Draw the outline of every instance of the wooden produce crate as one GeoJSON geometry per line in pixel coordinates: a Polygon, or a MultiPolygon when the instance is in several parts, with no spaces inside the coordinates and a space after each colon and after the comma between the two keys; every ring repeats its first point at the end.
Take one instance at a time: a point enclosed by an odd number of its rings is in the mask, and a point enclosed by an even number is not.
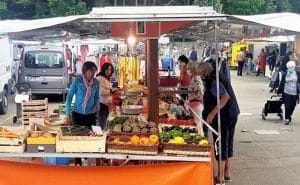
{"type": "MultiPolygon", "coordinates": [[[[177,127],[181,127],[183,129],[188,128],[197,130],[196,131],[196,133],[191,133],[191,135],[200,134],[201,134],[201,129],[199,127],[195,126],[188,126],[180,125],[177,127]]],[[[161,133],[164,127],[171,127],[175,125],[167,124],[160,123],[158,126],[159,132],[160,133],[161,133]]]]}
{"type": "Polygon", "coordinates": [[[149,155],[156,155],[158,154],[159,144],[153,145],[147,144],[149,145],[142,145],[140,144],[136,145],[132,144],[127,144],[125,143],[130,141],[130,137],[125,138],[124,143],[114,143],[113,140],[119,136],[115,136],[111,135],[107,140],[108,140],[107,145],[107,149],[108,153],[117,153],[130,154],[149,155]]]}
{"type": "Polygon", "coordinates": [[[14,138],[10,138],[0,137],[0,152],[15,153],[23,153],[25,150],[25,141],[28,134],[25,131],[21,133],[20,132],[16,132],[21,136],[14,138]]]}
{"type": "Polygon", "coordinates": [[[23,153],[25,150],[25,145],[24,143],[20,145],[0,145],[0,152],[7,153],[23,153]]]}
{"type": "Polygon", "coordinates": [[[43,137],[43,134],[46,132],[42,131],[33,131],[39,133],[39,136],[37,137],[27,137],[27,142],[25,143],[29,144],[33,144],[34,146],[34,144],[38,145],[45,144],[45,145],[50,144],[48,145],[52,144],[55,145],[56,143],[56,138],[55,136],[51,137],[43,137]]]}
{"type": "Polygon", "coordinates": [[[162,150],[164,154],[170,154],[182,156],[203,156],[208,157],[210,154],[211,146],[209,145],[199,145],[198,142],[187,142],[187,144],[174,144],[168,143],[168,140],[163,140],[162,142],[161,140],[162,146],[162,150]]]}
{"type": "Polygon", "coordinates": [[[22,103],[22,123],[24,126],[28,126],[30,123],[30,118],[36,118],[47,117],[48,115],[48,99],[46,98],[43,100],[34,100],[22,103]]]}
{"type": "Polygon", "coordinates": [[[104,153],[106,149],[106,133],[103,134],[105,135],[99,136],[63,136],[62,134],[58,134],[56,138],[56,152],[61,152],[70,153],[74,152],[87,153],[104,153]]]}

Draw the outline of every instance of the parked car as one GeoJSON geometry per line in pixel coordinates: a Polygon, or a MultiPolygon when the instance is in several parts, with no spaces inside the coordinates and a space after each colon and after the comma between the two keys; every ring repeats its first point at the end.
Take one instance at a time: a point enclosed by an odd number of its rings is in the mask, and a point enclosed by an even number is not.
{"type": "MultiPolygon", "coordinates": [[[[37,46],[25,46],[21,56],[18,69],[18,83],[22,84],[26,83],[30,84],[32,94],[66,94],[68,90],[69,78],[65,57],[64,48],[62,47],[52,46],[41,45],[37,46]]],[[[17,91],[21,92],[25,90],[20,87],[17,91]]]]}
{"type": "Polygon", "coordinates": [[[9,81],[11,77],[11,73],[12,55],[11,44],[8,36],[0,36],[0,52],[1,50],[0,59],[0,114],[4,114],[7,113],[8,107],[8,101],[9,85],[9,81]]]}

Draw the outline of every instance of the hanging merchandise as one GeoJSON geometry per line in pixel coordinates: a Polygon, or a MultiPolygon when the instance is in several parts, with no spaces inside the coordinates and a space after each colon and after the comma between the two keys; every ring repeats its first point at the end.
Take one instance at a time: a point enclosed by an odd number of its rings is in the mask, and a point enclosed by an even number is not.
{"type": "Polygon", "coordinates": [[[139,80],[140,74],[140,61],[138,57],[136,56],[128,56],[130,57],[125,56],[121,56],[120,55],[118,64],[119,82],[119,86],[122,88],[126,82],[128,79],[128,81],[139,80]]]}
{"type": "Polygon", "coordinates": [[[107,54],[103,54],[99,59],[99,66],[98,64],[99,68],[99,72],[100,71],[104,63],[109,63],[113,64],[113,60],[111,56],[107,54]]]}
{"type": "Polygon", "coordinates": [[[88,49],[88,45],[81,45],[80,48],[81,58],[81,62],[84,63],[86,61],[87,57],[88,49]]]}

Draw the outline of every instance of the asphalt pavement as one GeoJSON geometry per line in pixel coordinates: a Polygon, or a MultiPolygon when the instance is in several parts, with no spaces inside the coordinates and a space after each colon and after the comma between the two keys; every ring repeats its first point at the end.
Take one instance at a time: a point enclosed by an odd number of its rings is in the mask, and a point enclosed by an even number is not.
{"type": "Polygon", "coordinates": [[[268,115],[265,120],[262,120],[261,112],[265,102],[272,95],[268,86],[269,80],[267,77],[251,75],[245,75],[241,77],[236,75],[236,71],[232,71],[232,82],[241,110],[241,114],[236,129],[234,148],[234,154],[232,168],[232,182],[225,183],[231,185],[300,185],[300,109],[300,105],[297,106],[294,113],[292,123],[289,125],[285,125],[283,120],[280,120],[276,114],[268,115]],[[267,134],[258,134],[254,131],[261,131],[267,134]]]}
{"type": "MultiPolygon", "coordinates": [[[[0,126],[3,125],[8,125],[17,126],[21,124],[21,120],[18,120],[16,124],[13,124],[13,117],[16,116],[16,112],[15,95],[13,94],[8,96],[8,112],[4,115],[0,115],[0,126]]],[[[63,102],[63,98],[62,95],[40,95],[38,96],[33,96],[32,98],[33,100],[37,99],[41,99],[48,98],[49,110],[50,111],[51,111],[58,108],[59,103],[63,102]]]]}

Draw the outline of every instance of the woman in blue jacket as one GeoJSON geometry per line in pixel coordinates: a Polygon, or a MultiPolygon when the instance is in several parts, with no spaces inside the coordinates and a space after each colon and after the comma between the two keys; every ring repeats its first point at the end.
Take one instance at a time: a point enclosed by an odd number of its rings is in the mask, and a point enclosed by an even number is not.
{"type": "Polygon", "coordinates": [[[68,119],[71,114],[70,108],[74,94],[75,96],[74,110],[72,113],[72,124],[77,125],[85,126],[89,128],[93,125],[96,125],[96,113],[99,108],[99,81],[96,79],[94,77],[97,70],[95,63],[89,61],[85,62],[82,68],[82,76],[76,78],[72,83],[68,94],[66,100],[66,115],[68,119]]]}
{"type": "MultiPolygon", "coordinates": [[[[84,126],[89,128],[93,125],[96,125],[96,113],[99,108],[99,81],[93,77],[97,71],[97,66],[92,62],[88,61],[83,64],[82,69],[82,76],[76,78],[72,83],[68,94],[66,100],[66,118],[69,123],[69,117],[71,113],[70,109],[74,94],[75,97],[74,109],[72,113],[72,121],[73,125],[77,125],[84,126]]],[[[81,158],[75,158],[75,165],[82,165],[81,158]]]]}

